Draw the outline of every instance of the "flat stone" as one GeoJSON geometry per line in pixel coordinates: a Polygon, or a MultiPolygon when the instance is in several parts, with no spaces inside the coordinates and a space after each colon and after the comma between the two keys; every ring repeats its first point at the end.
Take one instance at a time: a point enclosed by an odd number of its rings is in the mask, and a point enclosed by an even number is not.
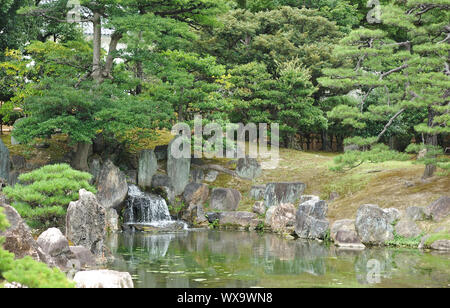
{"type": "Polygon", "coordinates": [[[273,206],[277,206],[281,204],[296,204],[300,200],[301,196],[306,188],[306,184],[298,182],[296,183],[271,183],[267,184],[264,199],[266,208],[273,206]]]}
{"type": "Polygon", "coordinates": [[[82,271],[77,273],[73,279],[76,284],[76,288],[134,288],[134,287],[131,275],[127,272],[120,272],[109,270],[96,270],[92,271],[82,271]]]}

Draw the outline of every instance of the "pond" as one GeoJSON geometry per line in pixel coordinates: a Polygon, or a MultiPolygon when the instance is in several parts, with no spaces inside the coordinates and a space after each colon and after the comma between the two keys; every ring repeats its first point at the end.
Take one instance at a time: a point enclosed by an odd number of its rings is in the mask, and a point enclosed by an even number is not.
{"type": "Polygon", "coordinates": [[[130,272],[137,288],[238,288],[261,287],[269,288],[326,287],[450,287],[450,254],[443,254],[424,252],[414,249],[372,248],[359,251],[341,249],[314,241],[288,240],[274,234],[260,234],[252,232],[241,232],[206,230],[191,230],[178,233],[147,234],[143,233],[126,233],[112,234],[108,239],[108,245],[116,259],[108,265],[110,269],[130,272]]]}

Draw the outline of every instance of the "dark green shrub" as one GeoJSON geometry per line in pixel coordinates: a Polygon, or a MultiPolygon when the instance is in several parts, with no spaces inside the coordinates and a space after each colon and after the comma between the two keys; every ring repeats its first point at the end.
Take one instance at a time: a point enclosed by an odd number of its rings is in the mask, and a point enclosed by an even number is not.
{"type": "Polygon", "coordinates": [[[6,187],[3,192],[13,201],[12,205],[26,221],[31,228],[41,229],[42,228],[57,227],[63,225],[67,207],[70,202],[78,199],[79,195],[79,190],[83,188],[96,194],[95,188],[88,183],[92,176],[88,173],[78,171],[73,169],[68,164],[57,164],[55,165],[49,165],[22,175],[18,178],[21,184],[17,184],[13,187],[6,187]]]}

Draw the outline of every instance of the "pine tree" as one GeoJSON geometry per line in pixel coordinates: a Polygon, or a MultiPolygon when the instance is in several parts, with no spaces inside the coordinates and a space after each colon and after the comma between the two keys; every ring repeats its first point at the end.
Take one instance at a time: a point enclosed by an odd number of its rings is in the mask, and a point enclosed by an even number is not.
{"type": "MultiPolygon", "coordinates": [[[[413,128],[424,136],[424,143],[430,147],[438,146],[437,136],[450,134],[449,96],[450,82],[449,76],[450,32],[448,21],[450,17],[450,5],[444,1],[437,0],[424,3],[420,1],[408,1],[406,5],[394,3],[383,7],[382,20],[383,24],[369,28],[361,28],[353,31],[335,47],[334,56],[340,59],[339,67],[323,70],[327,76],[319,80],[321,85],[335,91],[347,92],[358,88],[365,93],[359,105],[339,105],[332,112],[331,116],[338,118],[357,129],[365,128],[367,121],[377,121],[385,124],[379,132],[366,139],[366,146],[379,142],[397,120],[407,121],[401,116],[408,112],[423,112],[427,115],[423,122],[413,128]],[[376,93],[378,97],[376,103],[367,105],[368,97],[376,93]]],[[[430,176],[434,173],[437,162],[428,159],[424,177],[430,176]]]]}

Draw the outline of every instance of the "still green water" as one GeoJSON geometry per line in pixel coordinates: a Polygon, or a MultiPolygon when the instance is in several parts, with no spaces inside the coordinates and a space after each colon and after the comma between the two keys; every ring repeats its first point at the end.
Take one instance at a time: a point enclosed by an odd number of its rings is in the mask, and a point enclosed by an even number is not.
{"type": "Polygon", "coordinates": [[[109,265],[110,269],[129,272],[132,276],[136,287],[147,288],[232,288],[265,287],[269,288],[326,287],[450,287],[450,254],[427,253],[412,249],[372,248],[361,251],[342,250],[313,241],[287,240],[273,234],[260,234],[248,232],[238,232],[201,230],[178,233],[152,234],[138,233],[111,234],[107,242],[116,260],[109,265]]]}

